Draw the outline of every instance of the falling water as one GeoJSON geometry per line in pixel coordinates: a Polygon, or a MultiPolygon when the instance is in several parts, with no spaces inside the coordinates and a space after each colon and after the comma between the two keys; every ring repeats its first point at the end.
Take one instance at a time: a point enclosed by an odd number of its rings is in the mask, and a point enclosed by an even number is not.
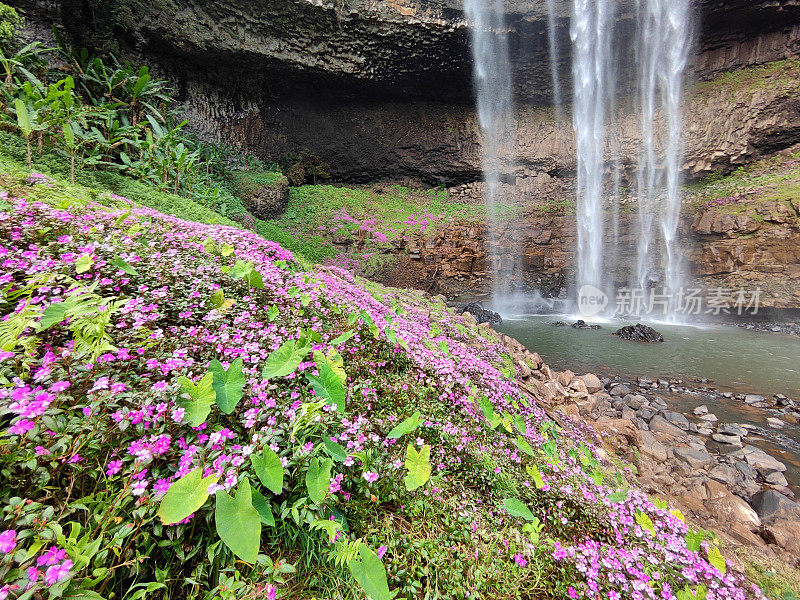
{"type": "MultiPolygon", "coordinates": [[[[496,299],[508,295],[511,274],[516,270],[513,265],[502,264],[498,241],[499,237],[497,195],[500,182],[500,149],[502,140],[510,125],[512,108],[511,73],[508,42],[503,4],[503,0],[465,0],[465,12],[471,23],[471,42],[474,66],[474,73],[479,121],[484,134],[483,167],[486,190],[484,199],[489,213],[489,254],[492,266],[494,293],[496,299]]],[[[512,261],[517,259],[513,255],[506,260],[512,261]]]]}
{"type": "Polygon", "coordinates": [[[557,28],[556,0],[547,0],[548,18],[548,37],[551,75],[553,90],[553,102],[557,120],[561,121],[563,110],[563,99],[558,62],[560,49],[558,45],[557,28]]]}
{"type": "Polygon", "coordinates": [[[676,237],[681,205],[682,120],[681,103],[685,70],[690,50],[691,18],[690,0],[637,0],[638,35],[637,48],[639,67],[639,106],[641,118],[642,151],[639,159],[637,180],[638,186],[640,237],[638,249],[638,284],[645,289],[653,282],[660,282],[670,295],[678,294],[682,284],[681,261],[676,242],[676,237]]]}
{"type": "Polygon", "coordinates": [[[577,151],[578,287],[589,284],[603,289],[603,179],[605,167],[606,125],[610,99],[614,93],[612,55],[612,40],[615,10],[615,0],[574,0],[571,36],[573,47],[574,114],[577,151]]]}

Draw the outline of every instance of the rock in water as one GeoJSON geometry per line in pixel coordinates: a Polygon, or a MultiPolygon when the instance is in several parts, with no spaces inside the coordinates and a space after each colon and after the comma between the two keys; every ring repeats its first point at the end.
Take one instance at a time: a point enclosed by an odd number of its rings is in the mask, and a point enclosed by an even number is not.
{"type": "Polygon", "coordinates": [[[474,316],[479,324],[488,323],[491,325],[501,325],[503,321],[499,313],[486,309],[478,302],[473,302],[466,305],[460,312],[468,312],[474,316]]]}
{"type": "Polygon", "coordinates": [[[620,329],[613,334],[623,339],[630,341],[634,341],[648,343],[659,343],[664,341],[663,335],[652,328],[642,324],[637,324],[633,326],[627,326],[620,329]]]}

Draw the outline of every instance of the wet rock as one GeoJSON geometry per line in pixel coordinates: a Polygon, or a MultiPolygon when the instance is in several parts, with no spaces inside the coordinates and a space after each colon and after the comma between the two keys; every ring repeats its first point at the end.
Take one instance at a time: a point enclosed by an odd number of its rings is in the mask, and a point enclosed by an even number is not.
{"type": "Polygon", "coordinates": [[[501,325],[503,321],[499,313],[486,309],[478,302],[472,302],[463,307],[464,308],[460,311],[469,313],[473,315],[479,324],[487,323],[491,325],[501,325]]]}
{"type": "Polygon", "coordinates": [[[642,324],[637,324],[632,326],[627,326],[620,329],[613,334],[625,340],[647,343],[659,343],[664,341],[663,335],[652,328],[642,324]]]}
{"type": "Polygon", "coordinates": [[[556,321],[557,322],[553,322],[551,325],[555,327],[565,327],[569,325],[566,322],[562,321],[556,321]]]}
{"type": "Polygon", "coordinates": [[[751,503],[756,512],[763,521],[773,521],[777,519],[795,518],[800,518],[800,504],[796,503],[777,491],[771,489],[767,489],[756,494],[752,499],[751,503]]]}
{"type": "Polygon", "coordinates": [[[750,404],[754,404],[763,403],[765,399],[764,396],[755,394],[747,394],[744,399],[745,403],[750,404]]]}
{"type": "Polygon", "coordinates": [[[711,436],[714,441],[722,444],[741,445],[741,437],[737,435],[730,435],[718,433],[715,433],[711,436]]]}
{"type": "Polygon", "coordinates": [[[593,324],[588,324],[583,320],[579,320],[571,326],[574,328],[579,329],[584,329],[599,330],[603,328],[599,325],[593,324]]]}
{"type": "Polygon", "coordinates": [[[597,392],[603,389],[603,385],[599,378],[595,375],[590,373],[582,376],[582,378],[586,386],[587,391],[592,394],[597,392]]]}
{"type": "Polygon", "coordinates": [[[782,394],[775,394],[774,397],[778,406],[789,406],[791,401],[784,395],[782,394]]]}
{"type": "Polygon", "coordinates": [[[736,424],[720,424],[717,429],[717,432],[723,435],[733,435],[741,437],[745,437],[749,434],[748,430],[736,424]]]}
{"type": "Polygon", "coordinates": [[[706,451],[688,447],[675,448],[674,452],[675,456],[684,462],[694,470],[699,470],[704,468],[713,463],[713,457],[706,451]]]}
{"type": "Polygon", "coordinates": [[[651,431],[668,435],[677,438],[682,438],[684,435],[684,431],[671,423],[658,414],[651,419],[649,424],[651,431]]]}

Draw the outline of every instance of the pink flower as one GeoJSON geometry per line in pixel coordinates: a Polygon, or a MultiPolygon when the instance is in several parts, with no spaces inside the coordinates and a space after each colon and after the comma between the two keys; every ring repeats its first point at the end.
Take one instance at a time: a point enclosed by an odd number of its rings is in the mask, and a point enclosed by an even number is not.
{"type": "Polygon", "coordinates": [[[388,550],[389,549],[385,546],[380,546],[377,551],[377,555],[379,559],[382,559],[388,550]]]}
{"type": "Polygon", "coordinates": [[[69,575],[69,572],[73,565],[71,560],[67,559],[63,563],[51,566],[47,570],[45,574],[45,582],[47,586],[51,586],[64,579],[69,575]]]}
{"type": "Polygon", "coordinates": [[[514,555],[514,560],[516,564],[520,567],[524,567],[527,566],[528,562],[520,553],[514,555]]]}
{"type": "Polygon", "coordinates": [[[172,419],[175,423],[179,423],[183,420],[185,413],[185,408],[179,407],[172,411],[172,419]]]}
{"type": "Polygon", "coordinates": [[[46,552],[37,558],[37,566],[54,565],[65,558],[66,558],[66,551],[55,546],[50,546],[46,552]]]}
{"type": "Polygon", "coordinates": [[[106,475],[110,477],[116,474],[120,471],[122,464],[122,460],[115,460],[108,463],[106,471],[106,475]]]}
{"type": "Polygon", "coordinates": [[[31,421],[26,419],[22,419],[14,424],[9,428],[8,432],[13,435],[24,435],[28,431],[34,428],[35,424],[31,421]]]}
{"type": "Polygon", "coordinates": [[[362,476],[368,483],[373,483],[379,479],[379,474],[374,472],[365,471],[362,476]]]}
{"type": "Polygon", "coordinates": [[[6,554],[12,552],[15,548],[17,544],[16,539],[16,530],[7,530],[0,533],[0,552],[6,554]]]}

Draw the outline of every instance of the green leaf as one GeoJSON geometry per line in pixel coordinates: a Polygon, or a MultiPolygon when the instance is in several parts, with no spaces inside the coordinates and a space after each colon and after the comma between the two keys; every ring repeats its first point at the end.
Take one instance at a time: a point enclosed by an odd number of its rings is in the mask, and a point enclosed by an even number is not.
{"type": "Polygon", "coordinates": [[[332,465],[332,459],[325,459],[322,463],[315,457],[310,460],[309,468],[306,474],[305,480],[309,498],[315,504],[320,504],[325,498],[329,490],[330,484],[332,465]]]}
{"type": "Polygon", "coordinates": [[[324,530],[327,534],[329,543],[333,543],[337,534],[341,529],[341,524],[334,520],[322,519],[318,519],[311,524],[311,530],[324,530]]]}
{"type": "Polygon", "coordinates": [[[315,363],[319,368],[322,363],[329,366],[336,374],[343,385],[346,383],[347,377],[344,367],[343,357],[335,350],[331,348],[326,355],[316,350],[313,354],[315,363]]]}
{"type": "Polygon", "coordinates": [[[221,254],[223,257],[227,257],[234,253],[234,247],[227,243],[223,243],[221,247],[220,248],[221,254]]]}
{"type": "Polygon", "coordinates": [[[199,467],[171,485],[161,502],[157,513],[164,525],[171,525],[179,522],[201,508],[207,499],[209,486],[217,483],[219,479],[217,476],[202,477],[203,469],[199,467]]]}
{"type": "Polygon", "coordinates": [[[517,436],[515,440],[515,444],[521,451],[530,456],[534,456],[535,454],[532,448],[528,442],[522,436],[517,436]]]}
{"type": "Polygon", "coordinates": [[[330,345],[334,346],[338,346],[343,344],[353,337],[356,333],[353,331],[347,331],[330,341],[330,345]]]}
{"type": "Polygon", "coordinates": [[[537,489],[542,489],[544,486],[544,482],[539,469],[537,465],[528,465],[527,470],[533,480],[535,485],[537,489]]]}
{"type": "Polygon", "coordinates": [[[240,482],[235,499],[224,491],[218,491],[216,495],[215,523],[217,532],[222,540],[235,555],[246,562],[252,564],[256,562],[260,545],[261,523],[260,515],[253,505],[251,489],[249,481],[246,477],[240,482]]]}
{"type": "Polygon", "coordinates": [[[275,521],[269,501],[259,492],[257,488],[252,488],[252,499],[253,505],[259,514],[262,524],[274,527],[275,525],[275,521]]]}
{"type": "Polygon", "coordinates": [[[408,491],[412,491],[424,485],[429,479],[431,474],[430,453],[431,447],[427,444],[418,453],[412,444],[408,444],[406,452],[405,466],[408,471],[408,475],[404,478],[405,486],[408,491]]]}
{"type": "Polygon", "coordinates": [[[636,521],[639,526],[643,529],[648,531],[655,536],[655,528],[652,519],[646,514],[637,510],[636,517],[636,521]]]}
{"type": "Polygon", "coordinates": [[[608,499],[611,503],[618,504],[626,501],[628,497],[628,489],[624,488],[616,491],[609,495],[608,499]]]}
{"type": "Polygon", "coordinates": [[[522,518],[530,522],[536,521],[536,518],[525,504],[519,500],[514,498],[505,498],[501,507],[504,508],[511,516],[522,518]]]}
{"type": "Polygon", "coordinates": [[[245,279],[250,286],[250,287],[258,289],[264,289],[263,279],[260,273],[256,269],[252,269],[246,274],[245,279]]]}
{"type": "Polygon", "coordinates": [[[138,271],[126,261],[118,257],[116,257],[110,261],[110,264],[122,271],[130,275],[134,276],[139,275],[138,271]]]}
{"type": "Polygon", "coordinates": [[[271,491],[276,495],[281,493],[283,488],[284,468],[277,454],[269,448],[265,447],[260,454],[251,454],[250,459],[256,473],[260,481],[271,491]]]}
{"type": "Polygon", "coordinates": [[[212,404],[215,402],[216,396],[213,386],[213,374],[208,371],[197,384],[185,377],[180,377],[179,380],[182,392],[187,394],[192,398],[188,400],[179,396],[177,403],[185,409],[185,416],[188,424],[192,427],[197,427],[204,423],[210,412],[212,404]]]}
{"type": "Polygon", "coordinates": [[[56,324],[60,323],[66,319],[66,313],[76,307],[77,301],[73,298],[68,298],[63,301],[49,305],[44,311],[39,326],[41,332],[56,324]]]}
{"type": "Polygon", "coordinates": [[[489,423],[492,430],[496,429],[500,424],[502,419],[495,414],[494,408],[490,400],[484,396],[483,396],[478,399],[478,404],[484,416],[489,423]]]}
{"type": "Polygon", "coordinates": [[[319,399],[327,401],[331,405],[336,405],[338,413],[343,413],[345,406],[345,400],[346,392],[343,383],[335,371],[326,362],[316,362],[319,375],[315,376],[308,372],[305,375],[316,395],[319,399]]]}
{"type": "Polygon", "coordinates": [[[243,373],[243,360],[240,356],[232,362],[226,371],[221,363],[217,359],[212,360],[209,366],[209,370],[213,376],[213,381],[212,386],[216,395],[215,402],[225,414],[231,414],[241,400],[246,379],[243,373]]]}
{"type": "Polygon", "coordinates": [[[338,443],[331,440],[327,437],[323,437],[323,443],[327,451],[333,459],[337,462],[344,462],[347,458],[348,454],[345,448],[338,443]]]}
{"type": "Polygon", "coordinates": [[[278,377],[282,377],[294,372],[305,357],[311,351],[311,347],[307,344],[305,340],[291,340],[286,342],[279,348],[271,353],[266,361],[261,375],[267,380],[278,377]]]}
{"type": "Polygon", "coordinates": [[[422,424],[423,420],[421,413],[417,411],[410,417],[401,422],[390,431],[387,437],[389,439],[398,439],[404,435],[408,434],[414,431],[422,424]]]}
{"type": "Polygon", "coordinates": [[[392,600],[397,593],[389,591],[385,568],[382,562],[372,550],[362,543],[359,547],[359,555],[360,559],[353,559],[348,565],[354,578],[363,589],[368,597],[372,600],[392,600]]]}
{"type": "Polygon", "coordinates": [[[213,307],[217,308],[221,308],[225,302],[224,291],[221,289],[215,292],[210,296],[209,301],[213,307]]]}
{"type": "Polygon", "coordinates": [[[720,551],[717,546],[710,546],[708,550],[708,562],[720,572],[724,576],[726,572],[726,562],[720,551]]]}
{"type": "Polygon", "coordinates": [[[83,255],[79,256],[75,262],[76,270],[76,274],[81,274],[86,272],[90,270],[94,263],[94,258],[90,255],[83,255]]]}

